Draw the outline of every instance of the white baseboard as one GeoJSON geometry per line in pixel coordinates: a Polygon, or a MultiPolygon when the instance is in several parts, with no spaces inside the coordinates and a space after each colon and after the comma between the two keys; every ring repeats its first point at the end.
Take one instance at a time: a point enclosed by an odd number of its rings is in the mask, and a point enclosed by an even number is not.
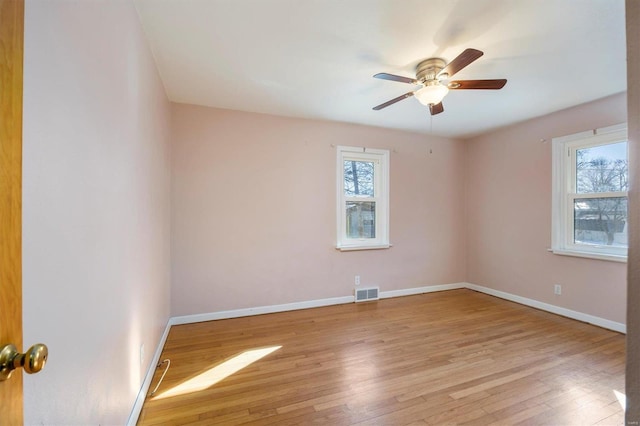
{"type": "Polygon", "coordinates": [[[466,283],[454,283],[450,284],[427,286],[407,289],[384,291],[380,292],[380,299],[388,298],[406,296],[434,292],[457,289],[466,288],[466,283]]]}
{"type": "Polygon", "coordinates": [[[618,332],[626,334],[626,325],[622,323],[617,322],[591,315],[557,306],[497,290],[469,283],[465,283],[466,288],[504,299],[535,308],[591,324],[618,332]]]}
{"type": "MultiPolygon", "coordinates": [[[[337,297],[276,305],[272,305],[241,309],[191,315],[172,317],[169,321],[169,325],[177,325],[215,320],[235,318],[256,315],[289,311],[334,305],[352,303],[355,301],[354,296],[337,297]]],[[[452,284],[437,285],[390,291],[380,292],[380,298],[385,298],[405,296],[447,290],[465,288],[466,283],[456,283],[452,284]]]]}
{"type": "MultiPolygon", "coordinates": [[[[354,302],[354,296],[337,297],[277,305],[258,307],[173,317],[169,319],[165,330],[159,342],[128,421],[126,426],[134,426],[137,422],[163,348],[171,326],[192,323],[281,312],[350,303],[354,302]]],[[[450,284],[427,286],[407,289],[384,291],[379,293],[381,299],[465,288],[563,316],[622,333],[626,333],[626,325],[624,324],[531,299],[469,283],[464,282],[450,284]]]]}
{"type": "Polygon", "coordinates": [[[139,418],[147,394],[161,355],[163,349],[171,327],[170,320],[169,320],[157,346],[154,355],[148,368],[140,390],[137,396],[131,413],[127,422],[127,426],[135,426],[139,418]]]}
{"type": "MultiPolygon", "coordinates": [[[[626,325],[621,323],[531,299],[505,292],[469,283],[464,282],[450,284],[427,286],[398,290],[380,291],[380,299],[413,295],[434,292],[466,288],[556,314],[588,323],[626,334],[626,325]]],[[[272,305],[250,308],[191,315],[173,317],[169,319],[168,326],[256,315],[281,312],[350,303],[354,302],[354,296],[337,297],[277,305],[272,305]]]]}
{"type": "Polygon", "coordinates": [[[354,302],[354,296],[337,297],[276,305],[258,307],[199,314],[174,317],[169,320],[170,325],[176,325],[200,322],[241,317],[264,314],[290,311],[295,310],[327,306],[341,304],[345,304],[354,302]]]}

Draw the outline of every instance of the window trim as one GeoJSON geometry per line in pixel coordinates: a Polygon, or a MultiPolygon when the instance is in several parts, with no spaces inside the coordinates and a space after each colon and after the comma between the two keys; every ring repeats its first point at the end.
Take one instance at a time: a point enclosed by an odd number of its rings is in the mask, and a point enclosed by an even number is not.
{"type": "MultiPolygon", "coordinates": [[[[576,198],[588,198],[591,193],[581,194],[576,194],[571,187],[572,180],[575,175],[575,153],[578,148],[620,142],[628,140],[626,123],[615,125],[565,136],[552,139],[552,244],[551,251],[555,254],[621,262],[627,262],[627,249],[618,247],[579,245],[573,243],[574,227],[573,215],[574,211],[568,207],[576,198]]],[[[628,197],[628,192],[602,193],[597,194],[602,198],[618,196],[628,197]]]]}
{"type": "Polygon", "coordinates": [[[347,146],[336,146],[337,201],[336,206],[337,222],[336,249],[343,251],[379,249],[390,248],[389,236],[389,150],[347,146]],[[376,161],[374,183],[376,197],[372,200],[376,202],[375,238],[369,239],[352,239],[346,237],[346,214],[345,203],[352,198],[344,195],[344,161],[349,159],[364,161],[376,161]]]}

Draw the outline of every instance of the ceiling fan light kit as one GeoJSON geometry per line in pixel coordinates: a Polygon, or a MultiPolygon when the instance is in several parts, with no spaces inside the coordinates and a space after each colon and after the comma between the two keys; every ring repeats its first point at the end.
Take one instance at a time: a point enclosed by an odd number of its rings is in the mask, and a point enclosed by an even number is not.
{"type": "Polygon", "coordinates": [[[407,93],[377,106],[372,109],[379,110],[414,95],[422,105],[429,106],[431,115],[439,114],[444,111],[442,100],[450,90],[478,89],[493,90],[501,89],[506,83],[507,79],[477,80],[467,80],[449,81],[449,78],[482,56],[484,52],[474,49],[467,49],[447,64],[442,58],[430,58],[420,62],[416,68],[416,79],[385,73],[374,74],[375,78],[423,86],[412,92],[407,93]]]}
{"type": "Polygon", "coordinates": [[[448,93],[449,89],[445,86],[437,82],[434,84],[428,84],[423,87],[415,92],[414,95],[418,100],[421,103],[426,106],[432,105],[439,104],[448,93]]]}

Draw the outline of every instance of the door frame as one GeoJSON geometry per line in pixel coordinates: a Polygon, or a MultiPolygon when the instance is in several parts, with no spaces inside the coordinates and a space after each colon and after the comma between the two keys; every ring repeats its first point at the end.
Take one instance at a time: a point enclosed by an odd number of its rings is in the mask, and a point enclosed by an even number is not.
{"type": "MultiPolygon", "coordinates": [[[[24,0],[0,0],[0,94],[0,173],[0,242],[0,344],[12,343],[21,351],[23,350],[22,327],[22,231],[22,125],[24,34],[24,0]]],[[[17,371],[7,380],[0,382],[0,424],[23,424],[23,371],[17,371]]]]}

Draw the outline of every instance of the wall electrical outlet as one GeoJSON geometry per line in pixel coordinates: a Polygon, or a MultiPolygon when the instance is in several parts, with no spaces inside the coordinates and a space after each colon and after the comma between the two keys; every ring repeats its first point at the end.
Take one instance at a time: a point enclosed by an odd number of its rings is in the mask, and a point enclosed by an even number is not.
{"type": "Polygon", "coordinates": [[[562,293],[562,288],[560,284],[556,284],[555,286],[554,284],[554,294],[559,295],[563,294],[562,293]]]}
{"type": "Polygon", "coordinates": [[[141,344],[140,349],[140,365],[143,366],[144,364],[144,344],[141,344]]]}
{"type": "Polygon", "coordinates": [[[355,284],[356,286],[360,285],[360,277],[361,276],[357,275],[355,277],[355,284]]]}

